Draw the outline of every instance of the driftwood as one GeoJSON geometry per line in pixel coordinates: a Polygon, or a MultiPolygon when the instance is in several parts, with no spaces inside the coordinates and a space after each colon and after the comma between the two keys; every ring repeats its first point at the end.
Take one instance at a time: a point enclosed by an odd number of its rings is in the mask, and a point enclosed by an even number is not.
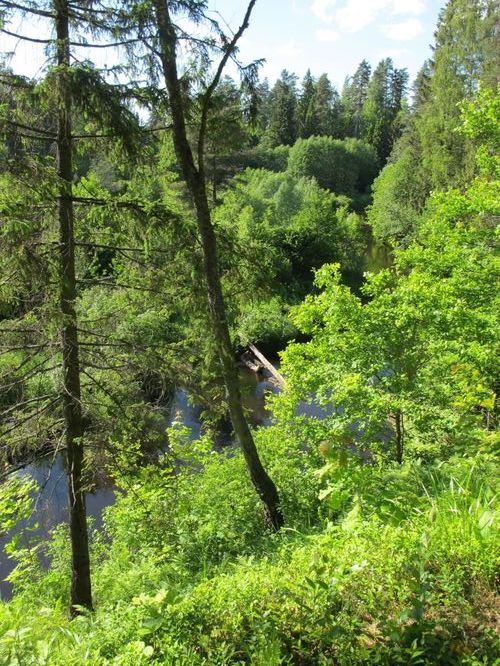
{"type": "Polygon", "coordinates": [[[263,370],[263,366],[260,362],[256,362],[255,358],[251,352],[247,351],[241,356],[241,362],[253,372],[258,373],[263,370]]]}
{"type": "Polygon", "coordinates": [[[249,348],[253,354],[258,360],[262,365],[272,376],[281,387],[285,387],[285,379],[277,370],[266,358],[252,343],[249,343],[249,348]]]}

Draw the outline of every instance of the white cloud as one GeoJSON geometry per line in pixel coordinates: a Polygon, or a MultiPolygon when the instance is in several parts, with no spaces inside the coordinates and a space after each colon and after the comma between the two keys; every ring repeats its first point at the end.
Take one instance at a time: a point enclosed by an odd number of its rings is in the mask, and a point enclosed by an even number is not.
{"type": "Polygon", "coordinates": [[[311,5],[311,10],[314,15],[318,18],[325,23],[331,23],[334,17],[334,15],[332,11],[337,2],[336,0],[314,0],[311,5]]]}
{"type": "Polygon", "coordinates": [[[382,27],[383,33],[390,39],[401,41],[410,41],[423,32],[423,26],[421,21],[415,18],[411,18],[405,21],[397,23],[387,24],[382,27]]]}
{"type": "Polygon", "coordinates": [[[326,43],[332,43],[337,41],[339,35],[336,31],[329,29],[318,29],[315,33],[315,38],[317,42],[326,43]]]}
{"type": "Polygon", "coordinates": [[[393,0],[349,0],[346,4],[337,11],[335,17],[341,29],[350,32],[355,32],[362,29],[374,21],[382,10],[386,10],[393,0]]]}
{"type": "Polygon", "coordinates": [[[425,12],[427,0],[343,0],[339,7],[337,0],[314,0],[310,6],[313,14],[325,24],[330,24],[334,22],[336,27],[345,32],[356,32],[364,28],[383,16],[389,15],[408,16],[416,16],[425,12]]]}
{"type": "Polygon", "coordinates": [[[426,0],[393,0],[392,5],[392,13],[396,15],[396,14],[419,15],[423,14],[427,10],[426,4],[426,0]]]}

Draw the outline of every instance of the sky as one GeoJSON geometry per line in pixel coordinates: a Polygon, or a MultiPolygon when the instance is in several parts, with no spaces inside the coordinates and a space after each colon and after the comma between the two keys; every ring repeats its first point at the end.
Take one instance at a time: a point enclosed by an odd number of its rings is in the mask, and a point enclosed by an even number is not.
{"type": "MultiPolygon", "coordinates": [[[[439,12],[446,0],[257,0],[250,26],[240,42],[240,54],[243,61],[265,57],[266,62],[261,71],[261,77],[267,76],[273,82],[283,69],[295,72],[301,80],[308,68],[316,77],[326,72],[337,88],[341,89],[346,76],[352,75],[364,57],[374,66],[383,58],[392,56],[396,67],[407,67],[412,81],[426,58],[430,57],[434,34],[439,12]]],[[[211,5],[220,12],[232,27],[238,26],[245,11],[246,0],[212,0],[211,5]]]]}
{"type": "MultiPolygon", "coordinates": [[[[430,49],[439,11],[446,0],[257,0],[249,26],[240,42],[240,58],[243,63],[262,58],[266,60],[261,70],[261,78],[268,77],[272,84],[283,69],[296,73],[301,80],[308,68],[316,78],[325,72],[340,91],[346,77],[353,74],[361,60],[365,57],[374,67],[381,58],[392,57],[396,67],[407,67],[412,81],[424,61],[431,53],[430,49]]],[[[16,51],[10,63],[15,72],[28,76],[35,76],[40,72],[45,60],[43,48],[33,44],[25,44],[0,33],[0,52],[16,51]]],[[[215,19],[222,17],[231,29],[236,30],[244,15],[248,0],[208,0],[215,19]]],[[[21,31],[33,37],[46,36],[45,24],[29,21],[23,25],[21,31]]],[[[91,54],[98,59],[97,65],[104,64],[103,58],[114,59],[100,50],[91,54]]],[[[14,32],[21,27],[17,21],[8,27],[14,32]]]]}

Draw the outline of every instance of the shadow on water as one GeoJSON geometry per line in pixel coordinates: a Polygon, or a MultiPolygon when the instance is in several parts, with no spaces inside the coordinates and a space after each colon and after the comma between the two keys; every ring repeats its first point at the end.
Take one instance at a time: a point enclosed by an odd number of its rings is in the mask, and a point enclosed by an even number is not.
{"type": "Polygon", "coordinates": [[[365,271],[376,273],[386,268],[390,268],[393,263],[393,257],[391,248],[387,245],[376,240],[370,235],[367,242],[367,247],[365,257],[365,271]]]}
{"type": "MultiPolygon", "coordinates": [[[[37,528],[29,531],[29,540],[33,537],[43,540],[48,539],[52,530],[59,524],[67,520],[68,507],[67,492],[67,479],[63,455],[59,454],[53,461],[46,459],[27,466],[16,474],[34,480],[39,487],[34,510],[30,519],[22,522],[13,530],[4,535],[0,535],[0,598],[5,600],[12,597],[12,585],[4,580],[14,568],[15,564],[4,552],[4,547],[16,533],[22,534],[29,528],[37,524],[37,528]]],[[[271,413],[265,408],[265,394],[279,391],[265,376],[256,374],[247,368],[241,368],[240,375],[243,401],[252,427],[268,426],[271,422],[271,413]]],[[[203,426],[201,418],[202,408],[191,404],[187,393],[180,389],[176,391],[164,426],[170,426],[175,419],[191,429],[191,439],[198,439],[203,433],[203,426]]],[[[113,504],[115,499],[115,492],[111,481],[101,477],[94,491],[86,494],[87,513],[96,529],[101,529],[103,509],[113,504]]],[[[229,426],[215,435],[215,446],[222,447],[232,443],[232,433],[229,426]]]]}

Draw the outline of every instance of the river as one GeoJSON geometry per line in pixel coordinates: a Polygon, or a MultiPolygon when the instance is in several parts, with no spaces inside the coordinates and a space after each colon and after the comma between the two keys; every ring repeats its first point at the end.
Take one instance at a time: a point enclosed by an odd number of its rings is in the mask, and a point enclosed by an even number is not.
{"type": "MultiPolygon", "coordinates": [[[[41,539],[48,539],[54,527],[67,520],[68,509],[67,500],[67,477],[65,469],[63,455],[59,454],[54,460],[46,459],[27,466],[16,474],[35,481],[39,487],[33,512],[30,519],[19,524],[14,532],[23,533],[25,529],[37,523],[37,529],[29,531],[30,537],[35,536],[41,539]]],[[[276,387],[264,375],[258,375],[246,368],[242,368],[240,372],[243,400],[249,416],[249,421],[253,427],[268,426],[271,422],[271,415],[265,406],[265,396],[267,392],[277,392],[276,387]]],[[[174,418],[190,428],[192,439],[197,439],[202,433],[201,408],[191,405],[185,391],[177,390],[169,407],[166,421],[169,426],[174,418]]],[[[92,518],[97,529],[101,527],[103,510],[114,503],[115,495],[112,483],[104,478],[97,486],[94,491],[86,495],[87,515],[92,518]]],[[[14,530],[0,537],[0,599],[9,599],[12,594],[12,585],[5,580],[16,564],[4,554],[4,547],[12,538],[14,530]]],[[[217,438],[220,444],[228,444],[231,440],[230,432],[221,432],[217,438]]]]}
{"type": "MultiPolygon", "coordinates": [[[[33,513],[29,521],[18,524],[16,531],[22,532],[26,527],[38,523],[38,528],[29,533],[46,540],[55,526],[67,520],[67,479],[62,454],[53,461],[44,460],[26,467],[17,474],[36,480],[40,488],[33,513]]],[[[276,392],[277,388],[266,376],[258,375],[244,367],[240,370],[240,379],[244,404],[252,427],[268,426],[271,422],[271,415],[265,406],[265,393],[276,392]]],[[[187,393],[178,389],[168,410],[165,421],[166,425],[170,425],[174,418],[190,428],[192,439],[197,439],[202,433],[201,408],[190,405],[187,393]]],[[[92,517],[97,530],[102,525],[102,510],[114,503],[115,494],[112,484],[104,478],[93,492],[86,494],[87,514],[92,517]]],[[[369,239],[367,252],[365,257],[366,269],[374,272],[391,265],[391,256],[388,248],[369,239]]],[[[9,599],[12,592],[11,585],[3,579],[12,571],[14,564],[4,553],[4,547],[13,536],[13,531],[0,537],[0,598],[9,599]]],[[[318,406],[304,403],[301,407],[302,413],[321,418],[324,414],[318,406]]],[[[228,445],[231,441],[231,433],[222,431],[215,437],[218,445],[228,445]]]]}

